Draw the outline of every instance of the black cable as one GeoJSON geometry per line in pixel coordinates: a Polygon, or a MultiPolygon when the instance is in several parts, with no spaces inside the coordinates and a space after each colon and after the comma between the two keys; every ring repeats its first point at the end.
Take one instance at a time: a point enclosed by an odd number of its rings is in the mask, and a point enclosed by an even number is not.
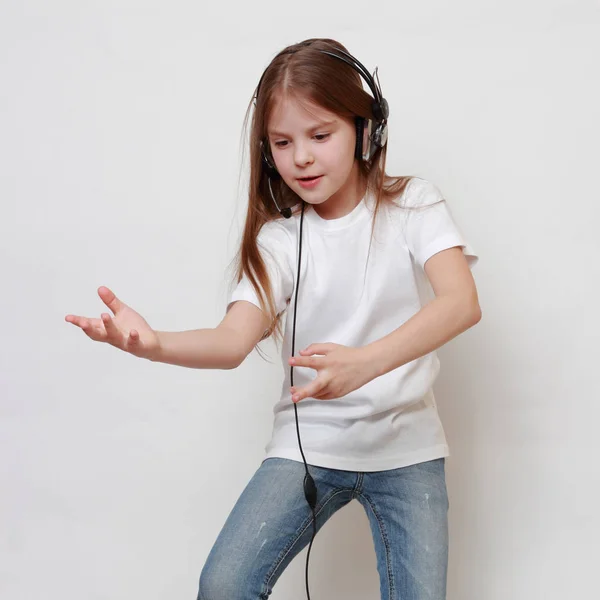
{"type": "MultiPolygon", "coordinates": [[[[305,465],[304,490],[305,497],[312,511],[313,519],[313,531],[310,543],[308,548],[305,575],[306,588],[308,600],[310,599],[308,580],[308,570],[310,553],[314,539],[316,535],[316,519],[315,508],[317,500],[317,489],[314,480],[310,474],[308,468],[302,447],[300,436],[298,420],[297,403],[294,401],[294,406],[296,425],[299,447],[305,465]]],[[[294,356],[295,352],[295,337],[296,325],[297,303],[299,287],[301,262],[302,242],[302,237],[304,213],[306,204],[303,201],[300,223],[298,264],[294,308],[294,312],[291,355],[294,356]]],[[[290,375],[291,386],[294,386],[293,373],[294,366],[292,364],[290,375]]]]}

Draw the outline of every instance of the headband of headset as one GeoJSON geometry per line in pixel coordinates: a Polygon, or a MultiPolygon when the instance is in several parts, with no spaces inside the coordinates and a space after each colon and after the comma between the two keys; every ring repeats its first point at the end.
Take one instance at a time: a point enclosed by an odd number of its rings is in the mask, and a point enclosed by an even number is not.
{"type": "MultiPolygon", "coordinates": [[[[357,142],[355,155],[359,158],[361,157],[365,160],[370,160],[375,146],[382,147],[387,143],[387,119],[389,115],[389,106],[387,100],[383,97],[380,86],[362,63],[352,55],[335,47],[335,52],[319,49],[323,53],[342,61],[356,70],[366,82],[373,94],[372,113],[377,124],[371,134],[369,125],[368,144],[363,154],[362,147],[362,141],[365,119],[357,116],[357,142]]],[[[275,177],[279,175],[269,155],[268,150],[261,140],[261,153],[269,175],[275,177]]],[[[266,72],[266,68],[258,83],[254,100],[258,99],[260,88],[266,72]]],[[[279,54],[293,54],[298,50],[288,50],[279,54]]],[[[312,42],[302,43],[303,46],[309,46],[312,42]]],[[[376,68],[374,74],[378,77],[376,68]]]]}
{"type": "MultiPolygon", "coordinates": [[[[377,123],[388,119],[389,113],[389,106],[387,101],[382,95],[380,86],[376,82],[374,78],[360,61],[350,54],[340,49],[335,48],[335,52],[319,49],[320,52],[324,53],[344,62],[355,69],[363,78],[371,90],[375,100],[372,106],[373,115],[377,123]]],[[[266,72],[266,68],[259,81],[256,91],[255,100],[258,98],[259,91],[266,72]]],[[[285,53],[295,53],[295,51],[290,50],[285,53]]],[[[377,67],[374,74],[377,75],[377,67]]]]}

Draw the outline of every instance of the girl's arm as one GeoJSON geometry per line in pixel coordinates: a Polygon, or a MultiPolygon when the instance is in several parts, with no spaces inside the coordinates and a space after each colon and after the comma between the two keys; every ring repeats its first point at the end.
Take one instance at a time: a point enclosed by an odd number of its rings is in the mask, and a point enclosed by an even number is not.
{"type": "Polygon", "coordinates": [[[216,328],[191,330],[179,332],[156,332],[141,315],[120,299],[107,286],[102,286],[97,289],[101,299],[114,315],[103,312],[100,319],[70,314],[65,316],[65,320],[78,327],[92,340],[109,344],[121,350],[145,359],[193,368],[216,369],[232,369],[239,366],[260,340],[268,327],[268,320],[261,309],[247,301],[234,302],[222,321],[216,328]]]}
{"type": "Polygon", "coordinates": [[[425,263],[424,268],[436,297],[421,309],[401,326],[384,337],[364,347],[373,363],[377,365],[377,377],[433,351],[476,324],[481,320],[482,314],[475,283],[470,268],[461,248],[453,247],[442,251],[434,255],[425,263]]]}
{"type": "Polygon", "coordinates": [[[177,332],[156,331],[159,342],[156,352],[149,359],[155,362],[162,362],[191,368],[208,369],[233,369],[239,366],[260,340],[268,326],[268,321],[261,309],[247,301],[237,301],[232,306],[218,327],[177,332]]]}
{"type": "Polygon", "coordinates": [[[372,380],[437,349],[448,341],[479,322],[482,314],[474,281],[466,258],[461,248],[454,247],[435,254],[425,264],[425,269],[436,297],[400,326],[389,334],[364,346],[351,347],[330,343],[313,343],[289,360],[290,365],[312,368],[318,371],[316,378],[302,388],[291,387],[294,402],[308,397],[325,400],[339,398],[361,387],[372,380]]]}

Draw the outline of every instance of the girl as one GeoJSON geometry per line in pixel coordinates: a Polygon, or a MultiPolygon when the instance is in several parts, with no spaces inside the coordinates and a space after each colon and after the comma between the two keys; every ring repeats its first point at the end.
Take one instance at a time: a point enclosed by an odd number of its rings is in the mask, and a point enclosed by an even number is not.
{"type": "Polygon", "coordinates": [[[106,342],[142,358],[195,368],[235,369],[260,341],[272,335],[282,344],[282,364],[290,367],[274,410],[273,432],[263,460],[233,508],[208,557],[200,575],[198,600],[265,599],[286,567],[333,514],[355,498],[364,507],[372,529],[382,600],[444,600],[446,592],[448,541],[445,457],[450,455],[431,389],[440,367],[434,350],[481,320],[481,310],[470,269],[478,259],[456,225],[438,188],[421,177],[389,177],[385,172],[388,109],[378,84],[342,44],[330,39],[311,39],[284,49],[268,65],[256,90],[251,124],[249,202],[242,242],[237,257],[237,281],[224,318],[216,328],[181,332],[154,331],[143,318],[102,286],[97,292],[115,315],[103,314],[101,320],[68,315],[66,320],[80,327],[92,340],[106,342]],[[296,325],[300,352],[295,352],[296,325]],[[373,94],[362,88],[363,78],[373,94]]]}

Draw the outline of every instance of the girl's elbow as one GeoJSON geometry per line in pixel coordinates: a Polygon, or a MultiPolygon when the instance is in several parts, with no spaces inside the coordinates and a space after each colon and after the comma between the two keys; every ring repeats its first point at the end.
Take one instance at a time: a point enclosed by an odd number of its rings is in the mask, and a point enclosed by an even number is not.
{"type": "Polygon", "coordinates": [[[473,326],[480,322],[482,317],[482,310],[479,304],[480,303],[476,303],[474,307],[471,309],[469,323],[470,321],[470,326],[473,326]]]}

